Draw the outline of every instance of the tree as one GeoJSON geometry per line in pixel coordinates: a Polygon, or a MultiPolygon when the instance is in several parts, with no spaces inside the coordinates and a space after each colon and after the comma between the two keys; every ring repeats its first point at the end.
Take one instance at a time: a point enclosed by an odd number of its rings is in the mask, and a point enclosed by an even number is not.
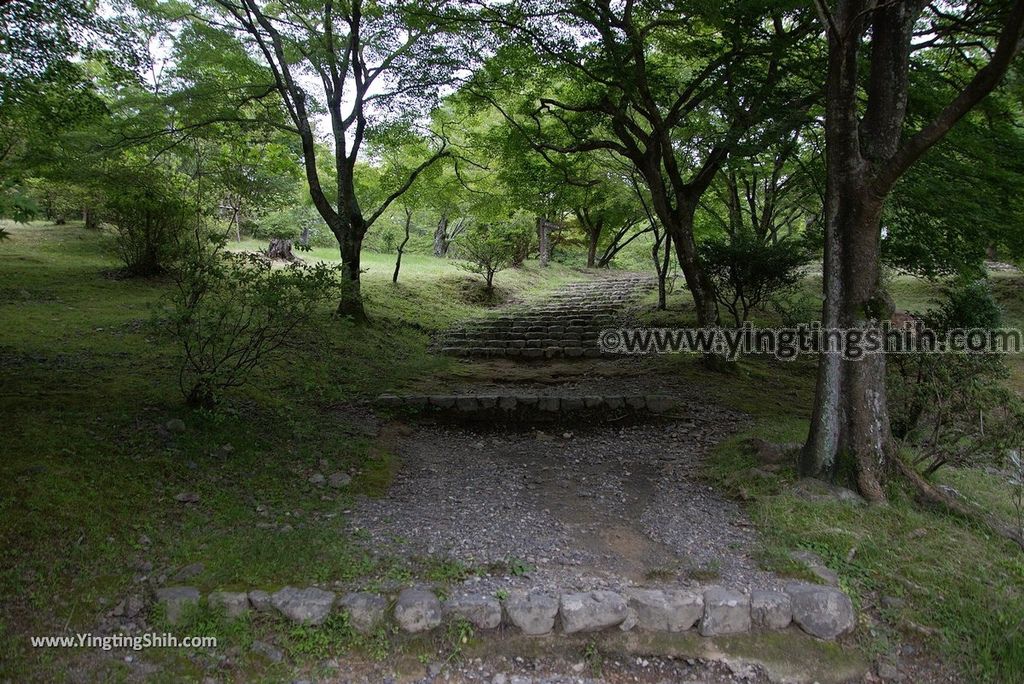
{"type": "Polygon", "coordinates": [[[752,310],[762,305],[772,297],[796,284],[800,278],[799,268],[808,262],[808,252],[798,239],[783,239],[767,244],[750,230],[746,229],[733,235],[707,240],[701,247],[701,257],[715,286],[715,293],[718,303],[729,312],[737,329],[747,321],[752,310]]]}
{"type": "MultiPolygon", "coordinates": [[[[880,4],[866,0],[814,1],[829,42],[826,82],[826,181],[823,327],[866,330],[889,318],[893,307],[880,279],[881,220],[886,198],[907,170],[997,85],[1024,44],[1024,3],[959,3],[940,9],[917,1],[897,0],[880,4]],[[914,53],[930,56],[939,51],[953,59],[962,54],[976,70],[952,100],[913,134],[905,135],[911,64],[914,53]],[[922,33],[928,38],[914,41],[922,33]]],[[[811,428],[799,462],[802,474],[832,477],[849,472],[861,494],[874,501],[885,499],[883,482],[889,469],[898,464],[890,428],[886,395],[884,354],[869,354],[859,361],[845,360],[836,354],[824,354],[820,360],[811,428]]]]}
{"type": "Polygon", "coordinates": [[[257,55],[263,68],[264,80],[234,84],[251,101],[276,92],[291,124],[285,126],[300,138],[305,177],[314,206],[338,241],[348,288],[339,305],[339,313],[361,318],[365,316],[359,291],[361,245],[368,229],[427,167],[448,154],[445,142],[439,138],[430,157],[407,171],[404,182],[371,209],[364,210],[356,189],[357,162],[368,135],[383,136],[407,129],[425,116],[455,69],[470,62],[464,55],[456,55],[455,43],[445,27],[446,5],[441,2],[422,3],[403,0],[356,0],[340,3],[275,3],[258,0],[211,0],[199,3],[192,13],[208,32],[218,32],[244,47],[244,54],[257,55]],[[330,122],[332,188],[328,188],[317,158],[315,117],[321,106],[330,122]]]}
{"type": "Polygon", "coordinates": [[[517,253],[516,233],[523,231],[523,226],[484,224],[476,224],[466,232],[458,246],[458,255],[461,260],[460,267],[484,277],[487,294],[493,293],[494,287],[493,282],[495,274],[515,264],[517,253]]]}
{"type": "Polygon", "coordinates": [[[496,107],[531,139],[538,150],[549,155],[571,155],[605,150],[631,162],[647,187],[655,215],[670,236],[702,325],[718,320],[712,285],[700,263],[693,230],[694,216],[701,198],[731,153],[742,144],[751,145],[792,129],[794,116],[800,117],[818,93],[802,79],[808,60],[811,18],[782,8],[765,17],[760,6],[741,3],[712,8],[704,3],[565,1],[524,0],[495,6],[489,19],[500,35],[511,38],[473,83],[473,91],[496,107]],[[534,85],[524,98],[524,83],[534,85]]]}

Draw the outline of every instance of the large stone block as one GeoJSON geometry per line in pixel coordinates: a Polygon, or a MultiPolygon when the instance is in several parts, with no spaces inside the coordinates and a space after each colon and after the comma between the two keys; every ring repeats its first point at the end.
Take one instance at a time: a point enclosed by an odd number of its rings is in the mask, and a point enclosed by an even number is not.
{"type": "Polygon", "coordinates": [[[751,624],[750,598],[743,593],[719,587],[711,587],[704,592],[704,610],[699,627],[700,635],[705,636],[715,636],[742,633],[750,630],[751,624]]]}
{"type": "Polygon", "coordinates": [[[560,613],[564,632],[568,634],[597,631],[618,625],[628,617],[628,607],[626,601],[621,595],[610,591],[589,591],[591,592],[563,594],[560,599],[560,613]]]}
{"type": "Polygon", "coordinates": [[[528,635],[541,635],[550,633],[554,627],[555,619],[559,609],[559,601],[557,596],[542,592],[530,592],[519,590],[513,592],[504,602],[505,609],[512,624],[528,635]]]}
{"type": "Polygon", "coordinates": [[[785,589],[791,601],[793,620],[801,629],[815,637],[828,640],[833,639],[853,629],[855,625],[855,616],[851,600],[846,594],[836,588],[806,583],[794,582],[786,585],[785,589]]]}
{"type": "Polygon", "coordinates": [[[680,590],[628,589],[626,594],[630,608],[635,612],[638,628],[650,631],[682,632],[692,628],[702,616],[704,608],[703,596],[697,593],[680,590]]]}
{"type": "Polygon", "coordinates": [[[302,589],[291,587],[286,587],[271,595],[271,602],[273,607],[286,617],[296,623],[308,625],[318,625],[324,622],[332,609],[335,598],[335,593],[313,587],[302,589]]]}
{"type": "Polygon", "coordinates": [[[410,633],[416,633],[429,630],[440,625],[442,616],[441,604],[437,597],[430,591],[409,588],[404,590],[400,593],[395,606],[395,619],[403,630],[410,633]]]}

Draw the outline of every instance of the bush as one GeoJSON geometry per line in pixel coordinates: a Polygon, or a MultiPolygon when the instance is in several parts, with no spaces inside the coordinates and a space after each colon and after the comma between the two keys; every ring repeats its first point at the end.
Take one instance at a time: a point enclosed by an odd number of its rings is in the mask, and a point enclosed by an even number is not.
{"type": "MultiPolygon", "coordinates": [[[[1012,438],[1019,425],[1019,400],[1002,383],[1008,372],[1004,359],[996,354],[919,352],[912,354],[893,354],[888,357],[888,387],[893,435],[918,451],[917,464],[928,463],[926,471],[929,475],[945,465],[966,465],[979,463],[987,458],[1000,458],[1006,442],[1012,438]]],[[[934,331],[940,338],[952,330],[978,328],[993,329],[1001,327],[1002,313],[986,282],[978,281],[949,287],[940,305],[918,316],[926,327],[934,331]]]]}
{"type": "Polygon", "coordinates": [[[763,304],[775,295],[795,285],[800,277],[799,268],[809,261],[809,251],[800,240],[784,239],[774,243],[766,244],[751,235],[740,234],[727,238],[712,239],[704,243],[701,249],[701,258],[705,268],[714,285],[716,301],[731,314],[736,327],[740,327],[749,317],[750,312],[763,304]]]}
{"type": "Polygon", "coordinates": [[[320,263],[310,266],[290,266],[275,270],[264,256],[248,253],[227,253],[200,247],[184,258],[175,273],[176,287],[172,295],[172,331],[181,346],[180,387],[189,405],[208,407],[215,404],[222,390],[243,385],[260,365],[289,342],[294,332],[307,321],[324,302],[339,296],[341,288],[340,267],[320,263]]]}
{"type": "Polygon", "coordinates": [[[170,185],[160,179],[131,177],[123,179],[117,192],[111,192],[107,204],[108,215],[117,230],[116,246],[118,255],[125,265],[125,270],[129,275],[144,277],[158,275],[168,271],[176,258],[177,247],[189,227],[196,219],[196,210],[183,199],[183,193],[176,192],[170,185]]]}
{"type": "Polygon", "coordinates": [[[476,224],[461,236],[455,246],[456,257],[461,260],[457,265],[464,270],[484,276],[488,294],[493,292],[493,282],[495,274],[515,264],[521,248],[521,237],[516,230],[505,230],[506,226],[483,224],[476,224]]]}

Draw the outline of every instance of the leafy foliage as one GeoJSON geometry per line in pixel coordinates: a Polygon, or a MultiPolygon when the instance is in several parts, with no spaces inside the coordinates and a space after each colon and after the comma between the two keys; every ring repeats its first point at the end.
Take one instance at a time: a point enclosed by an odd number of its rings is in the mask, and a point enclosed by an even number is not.
{"type": "MultiPolygon", "coordinates": [[[[924,351],[918,353],[890,355],[888,386],[893,434],[917,449],[917,463],[928,463],[927,473],[931,474],[946,465],[971,465],[997,456],[1019,429],[1024,415],[1019,399],[1006,389],[1002,381],[1007,375],[1006,363],[1000,355],[979,353],[943,353],[924,351]]],[[[954,330],[995,329],[1001,327],[1002,311],[984,280],[953,285],[947,289],[944,302],[921,315],[922,323],[941,336],[954,330]]]]}
{"type": "Polygon", "coordinates": [[[196,247],[190,250],[175,273],[176,287],[171,296],[171,329],[180,346],[181,356],[179,385],[189,405],[209,407],[216,403],[221,391],[247,383],[260,364],[291,341],[293,333],[310,319],[325,301],[340,294],[340,269],[322,262],[309,266],[291,266],[275,270],[263,256],[249,253],[228,253],[205,247],[198,236],[196,247]]]}
{"type": "Polygon", "coordinates": [[[489,224],[482,224],[471,227],[462,237],[457,245],[457,254],[460,261],[460,268],[483,276],[488,293],[493,292],[494,275],[514,265],[522,250],[521,246],[524,238],[529,241],[528,229],[489,224]]]}
{"type": "Polygon", "coordinates": [[[734,324],[739,327],[747,320],[751,311],[765,303],[773,296],[795,285],[800,277],[799,268],[809,261],[809,252],[798,239],[783,239],[773,243],[765,244],[747,232],[741,232],[732,237],[708,239],[702,247],[701,257],[708,274],[715,286],[716,299],[732,316],[734,324]]]}

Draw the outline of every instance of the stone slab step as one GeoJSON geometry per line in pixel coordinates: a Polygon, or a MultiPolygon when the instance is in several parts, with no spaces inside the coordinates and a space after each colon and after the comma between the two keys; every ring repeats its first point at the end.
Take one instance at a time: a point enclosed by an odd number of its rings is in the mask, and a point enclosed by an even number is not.
{"type": "Polygon", "coordinates": [[[606,416],[642,418],[657,417],[670,411],[678,405],[677,399],[668,395],[562,395],[558,396],[533,394],[453,395],[386,395],[378,396],[375,403],[379,408],[454,420],[513,420],[518,423],[527,422],[546,422],[606,416]]]}

